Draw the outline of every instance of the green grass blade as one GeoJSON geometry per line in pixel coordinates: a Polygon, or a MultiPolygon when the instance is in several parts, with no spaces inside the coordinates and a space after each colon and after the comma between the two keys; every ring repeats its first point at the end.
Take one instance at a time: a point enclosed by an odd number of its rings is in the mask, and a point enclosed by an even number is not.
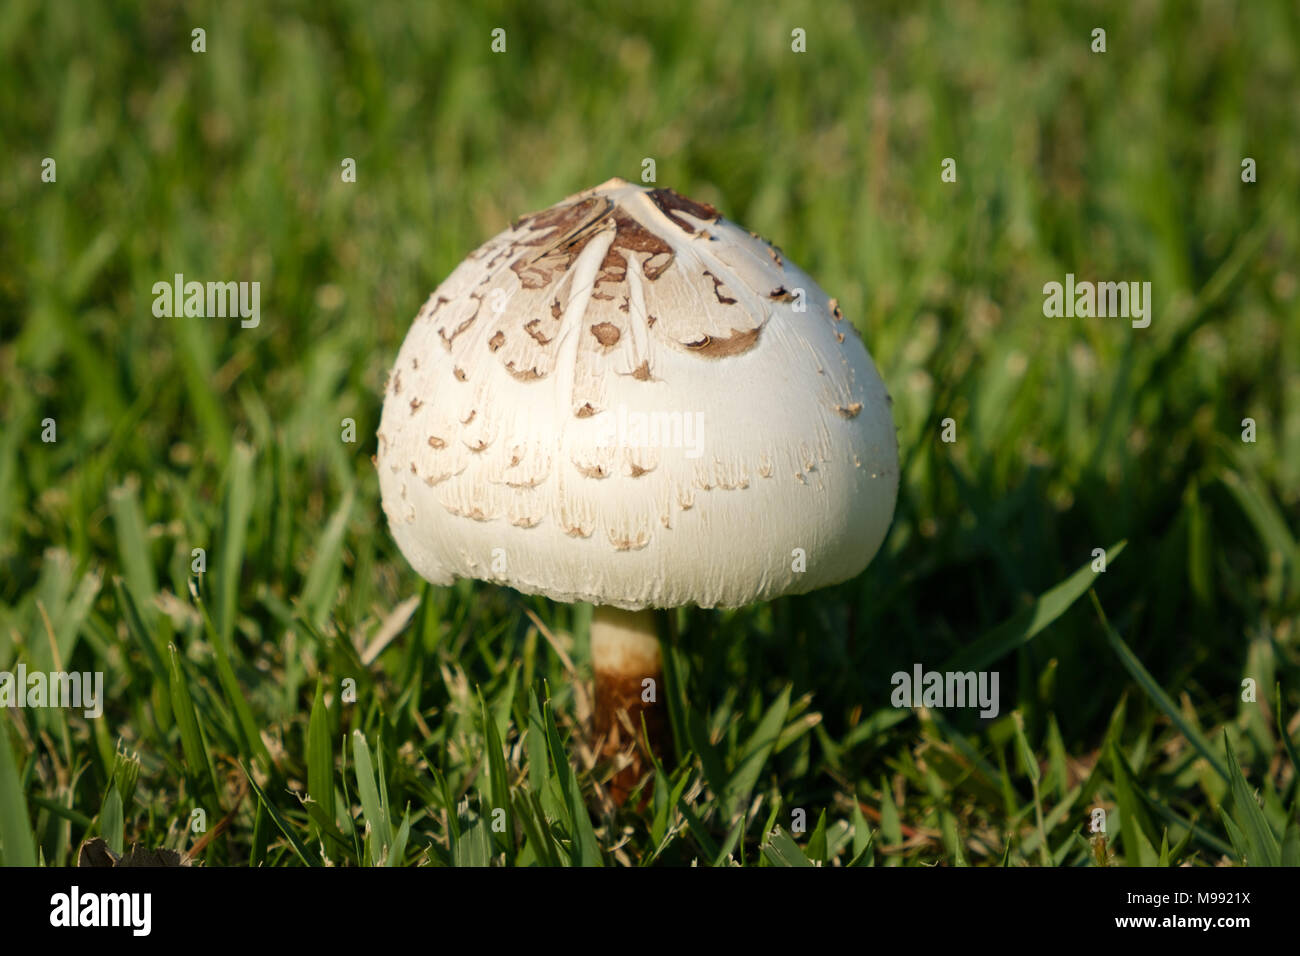
{"type": "Polygon", "coordinates": [[[324,685],[322,679],[317,686],[309,719],[307,748],[308,782],[308,794],[320,810],[323,817],[332,824],[335,819],[335,795],[333,783],[334,764],[329,716],[324,700],[324,685]]]}
{"type": "Polygon", "coordinates": [[[132,476],[120,486],[109,493],[109,502],[117,538],[119,559],[123,569],[124,576],[132,591],[146,608],[150,607],[157,590],[157,582],[148,544],[148,536],[138,497],[139,482],[132,476]]]}
{"type": "Polygon", "coordinates": [[[1246,782],[1229,741],[1224,730],[1224,743],[1229,767],[1231,794],[1231,815],[1243,838],[1247,865],[1276,867],[1281,865],[1281,848],[1256,799],[1246,782]]]}
{"type": "Polygon", "coordinates": [[[781,733],[789,707],[792,687],[788,684],[778,697],[768,708],[755,731],[743,747],[736,770],[727,781],[723,795],[723,801],[729,817],[743,809],[781,733]]]}
{"type": "MultiPolygon", "coordinates": [[[[953,656],[940,670],[945,671],[980,670],[1019,647],[1024,646],[1068,610],[1091,586],[1100,573],[1093,570],[1091,560],[1064,581],[1041,595],[1033,602],[953,656]]],[[[1120,541],[1106,550],[1106,564],[1108,568],[1125,549],[1127,541],[1120,541]]]]}
{"type": "Polygon", "coordinates": [[[772,833],[770,839],[762,848],[763,855],[771,865],[782,867],[810,867],[814,864],[786,831],[778,826],[772,833]]]}
{"type": "MultiPolygon", "coordinates": [[[[306,866],[322,866],[321,861],[303,842],[271,802],[262,788],[256,781],[246,767],[241,765],[246,777],[261,806],[288,842],[293,851],[306,866]]],[[[258,851],[255,845],[255,856],[258,851]]]]}
{"type": "Polygon", "coordinates": [[[169,680],[172,709],[181,738],[182,750],[192,783],[197,792],[215,797],[218,791],[209,755],[202,739],[188,684],[178,651],[174,644],[168,644],[170,671],[169,680]]]}
{"type": "Polygon", "coordinates": [[[364,817],[370,832],[371,864],[377,866],[384,851],[392,844],[393,836],[390,823],[383,809],[376,783],[369,746],[362,732],[356,729],[353,733],[353,751],[354,773],[364,817]]]}
{"type": "Polygon", "coordinates": [[[805,852],[808,858],[815,863],[820,863],[824,865],[829,862],[828,855],[827,835],[826,831],[827,823],[826,812],[824,808],[820,814],[817,824],[810,838],[805,852]]]}
{"type": "Polygon", "coordinates": [[[7,727],[0,725],[0,862],[5,866],[35,866],[37,862],[34,841],[20,778],[11,749],[7,727]]]}
{"type": "Polygon", "coordinates": [[[127,632],[139,648],[156,680],[162,685],[168,684],[170,679],[168,670],[145,625],[136,603],[122,578],[117,577],[113,579],[114,591],[119,609],[126,625],[127,632]]]}
{"type": "Polygon", "coordinates": [[[411,824],[409,806],[404,813],[402,822],[394,838],[392,846],[388,853],[386,862],[389,867],[398,867],[403,865],[406,848],[409,839],[411,824]]]}
{"type": "Polygon", "coordinates": [[[513,862],[515,848],[513,806],[509,796],[509,785],[502,743],[499,737],[495,721],[488,711],[486,704],[480,694],[480,712],[487,755],[487,764],[489,775],[489,789],[492,805],[492,816],[500,809],[505,814],[505,833],[499,833],[493,830],[491,836],[501,849],[505,851],[508,864],[513,862]]]}
{"type": "Polygon", "coordinates": [[[213,649],[218,680],[227,701],[234,711],[247,753],[260,762],[269,772],[273,766],[270,756],[261,738],[258,724],[232,667],[228,643],[216,629],[196,588],[192,587],[191,594],[195,601],[203,621],[205,630],[213,649]]]}
{"type": "Polygon", "coordinates": [[[1293,819],[1288,825],[1283,839],[1280,851],[1280,865],[1286,867],[1300,867],[1300,824],[1293,819]]]}
{"type": "Polygon", "coordinates": [[[1203,756],[1225,781],[1230,781],[1227,767],[1213,752],[1208,742],[1198,730],[1188,722],[1173,702],[1145,668],[1140,661],[1109,623],[1094,592],[1092,599],[1110,646],[1124,667],[1147,695],[1180,731],[1193,747],[1203,756]]]}
{"type": "Polygon", "coordinates": [[[334,594],[342,568],[343,539],[353,506],[354,493],[350,488],[344,496],[343,500],[324,530],[318,543],[301,592],[301,599],[312,622],[318,627],[323,626],[329,615],[329,611],[334,602],[334,594]]]}
{"type": "Polygon", "coordinates": [[[121,856],[123,852],[124,826],[123,806],[121,798],[115,786],[110,786],[101,806],[98,821],[100,834],[116,855],[121,856]]]}
{"type": "Polygon", "coordinates": [[[526,748],[528,759],[528,781],[532,791],[540,796],[548,795],[550,791],[550,781],[547,730],[535,690],[529,690],[529,718],[526,748]]]}
{"type": "Polygon", "coordinates": [[[1300,778],[1300,756],[1297,752],[1295,744],[1287,730],[1287,726],[1283,714],[1283,698],[1282,685],[1278,683],[1275,688],[1277,734],[1290,761],[1295,774],[1300,778]]]}
{"type": "Polygon", "coordinates": [[[228,643],[234,633],[241,573],[246,556],[247,527],[253,504],[252,479],[254,453],[252,449],[243,443],[236,443],[230,460],[227,487],[223,511],[222,531],[218,559],[217,601],[214,613],[216,626],[223,643],[228,643]]]}

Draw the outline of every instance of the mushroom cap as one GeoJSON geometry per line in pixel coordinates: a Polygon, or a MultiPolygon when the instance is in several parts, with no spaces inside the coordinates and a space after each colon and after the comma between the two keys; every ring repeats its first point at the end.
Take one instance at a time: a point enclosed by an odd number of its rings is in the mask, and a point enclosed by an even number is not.
{"type": "Polygon", "coordinates": [[[487,580],[563,602],[584,601],[625,608],[740,605],[835,584],[859,574],[878,550],[893,515],[899,474],[896,436],[886,388],[853,326],[815,282],[768,243],[721,217],[715,209],[666,189],[648,189],[614,179],[519,220],[468,256],[429,297],[405,338],[386,385],[376,460],[384,510],[399,548],[418,573],[438,585],[462,576],[487,580]]]}

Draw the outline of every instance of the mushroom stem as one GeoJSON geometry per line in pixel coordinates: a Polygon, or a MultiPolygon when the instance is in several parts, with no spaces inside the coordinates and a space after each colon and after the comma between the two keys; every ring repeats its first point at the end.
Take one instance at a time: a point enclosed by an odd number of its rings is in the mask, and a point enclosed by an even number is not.
{"type": "Polygon", "coordinates": [[[632,612],[604,606],[596,606],[590,625],[591,654],[595,684],[594,726],[602,757],[613,758],[626,751],[631,761],[616,773],[608,785],[610,794],[620,806],[639,782],[650,762],[641,737],[641,722],[644,718],[651,751],[660,758],[665,752],[667,726],[662,705],[662,661],[653,612],[646,610],[632,612]]]}

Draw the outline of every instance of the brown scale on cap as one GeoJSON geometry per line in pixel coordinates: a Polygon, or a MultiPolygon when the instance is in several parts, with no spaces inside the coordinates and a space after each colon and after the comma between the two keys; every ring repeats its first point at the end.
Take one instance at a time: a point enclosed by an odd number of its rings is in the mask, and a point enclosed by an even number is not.
{"type": "Polygon", "coordinates": [[[524,228],[539,235],[517,240],[517,245],[538,249],[515,260],[510,266],[525,289],[539,289],[547,287],[555,275],[566,272],[591,239],[604,227],[603,219],[614,206],[610,199],[593,197],[567,205],[559,205],[516,221],[516,229],[524,228]]]}
{"type": "Polygon", "coordinates": [[[704,275],[712,281],[714,288],[714,293],[719,303],[726,305],[731,305],[737,303],[736,299],[723,294],[722,289],[724,285],[723,281],[708,270],[704,270],[704,275]]]}
{"type": "Polygon", "coordinates": [[[448,335],[445,327],[439,330],[439,335],[443,342],[446,349],[450,352],[453,348],[454,340],[473,325],[477,317],[477,310],[474,315],[465,320],[461,323],[448,335]]]}
{"type": "Polygon", "coordinates": [[[442,307],[451,301],[446,296],[437,296],[434,300],[433,308],[429,310],[428,303],[423,307],[417,317],[417,321],[420,319],[431,319],[442,307]]]}
{"type": "MultiPolygon", "coordinates": [[[[614,216],[616,235],[606,259],[607,264],[618,249],[631,253],[647,253],[643,269],[644,277],[651,282],[657,279],[672,265],[674,255],[672,246],[663,239],[620,210],[614,216]]],[[[626,257],[619,256],[623,263],[622,269],[626,269],[626,257]]]]}
{"type": "Polygon", "coordinates": [[[721,217],[717,209],[708,204],[700,203],[683,196],[668,188],[653,189],[647,194],[650,199],[666,216],[687,233],[694,233],[695,229],[689,222],[675,214],[679,212],[685,212],[697,219],[705,221],[715,221],[721,217]]]}
{"type": "Polygon", "coordinates": [[[540,331],[541,319],[534,318],[524,326],[524,331],[540,345],[545,346],[552,340],[540,331]]]}
{"type": "Polygon", "coordinates": [[[532,381],[544,377],[536,368],[530,368],[521,370],[516,368],[513,361],[506,366],[508,372],[516,379],[522,381],[532,381]]]}
{"type": "Polygon", "coordinates": [[[693,352],[711,358],[721,358],[744,353],[753,347],[759,339],[761,328],[756,328],[746,331],[732,329],[732,335],[724,338],[712,338],[707,335],[697,342],[686,343],[686,347],[693,352]]]}
{"type": "Polygon", "coordinates": [[[617,344],[621,336],[618,328],[611,323],[603,322],[598,324],[591,326],[591,332],[602,347],[611,347],[617,344]]]}
{"type": "Polygon", "coordinates": [[[519,217],[511,224],[516,231],[526,226],[531,230],[555,230],[551,235],[520,241],[525,245],[545,245],[549,239],[563,239],[568,235],[576,232],[584,225],[604,215],[614,205],[611,201],[602,197],[590,197],[566,204],[558,204],[547,209],[519,217]]]}

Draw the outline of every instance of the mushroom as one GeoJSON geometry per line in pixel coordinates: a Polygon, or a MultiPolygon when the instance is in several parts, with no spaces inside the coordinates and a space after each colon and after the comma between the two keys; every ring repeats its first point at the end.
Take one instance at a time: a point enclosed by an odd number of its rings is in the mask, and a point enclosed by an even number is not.
{"type": "Polygon", "coordinates": [[[606,758],[628,751],[609,788],[620,804],[634,788],[646,763],[635,746],[644,717],[651,747],[664,751],[660,649],[651,608],[732,607],[821,588],[859,575],[880,547],[892,517],[898,484],[897,442],[886,388],[852,325],[812,279],[767,242],[722,218],[716,209],[663,188],[645,188],[614,179],[525,217],[469,255],[430,296],[408,332],[387,382],[376,459],[384,510],[397,545],[417,572],[439,586],[469,576],[563,602],[592,602],[591,658],[595,679],[595,728],[606,758]]]}

